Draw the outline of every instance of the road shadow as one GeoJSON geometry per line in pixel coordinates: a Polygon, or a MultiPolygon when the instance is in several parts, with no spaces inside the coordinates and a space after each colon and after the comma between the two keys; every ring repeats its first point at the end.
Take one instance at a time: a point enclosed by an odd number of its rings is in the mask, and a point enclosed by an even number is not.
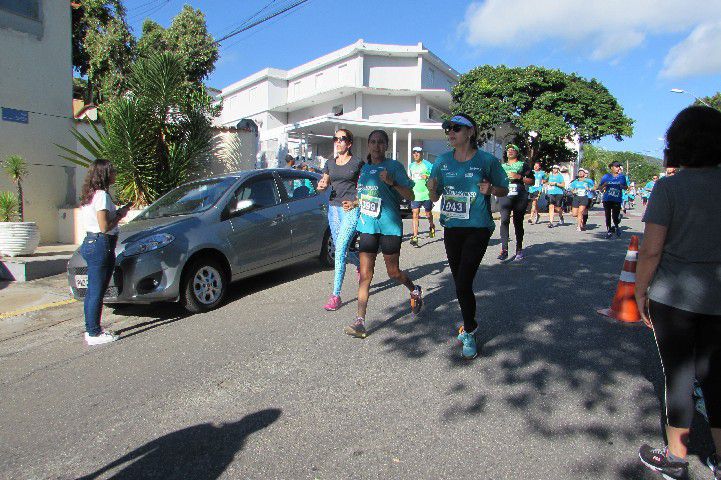
{"type": "MultiPolygon", "coordinates": [[[[629,325],[599,316],[595,310],[609,307],[618,282],[631,234],[640,233],[627,226],[621,238],[598,238],[592,233],[579,242],[551,241],[526,246],[524,262],[482,264],[474,282],[478,308],[476,317],[479,323],[479,358],[472,362],[462,360],[454,340],[461,317],[450,272],[446,269],[437,288],[425,292],[424,310],[415,318],[410,318],[406,301],[383,309],[381,322],[368,325],[390,355],[402,355],[412,359],[443,353],[448,369],[462,369],[469,380],[460,382],[448,391],[453,398],[442,420],[453,423],[461,416],[482,414],[488,402],[499,402],[519,413],[530,433],[551,441],[582,437],[606,444],[619,436],[633,443],[663,438],[663,376],[652,332],[640,324],[629,325]],[[571,393],[578,420],[561,421],[570,405],[560,401],[561,393],[571,393]],[[472,396],[465,393],[477,375],[482,375],[485,393],[472,396]],[[621,411],[635,419],[619,427],[609,420],[621,411]],[[635,379],[633,392],[618,391],[619,379],[635,379]]],[[[617,462],[578,466],[600,475],[616,475],[622,478],[643,478],[633,462],[616,471],[617,462]]],[[[702,458],[710,451],[709,429],[696,425],[696,432],[691,436],[690,452],[702,458]]],[[[413,278],[423,285],[423,276],[413,278]]],[[[636,453],[629,452],[630,462],[636,453]]]]}
{"type": "Polygon", "coordinates": [[[94,479],[112,470],[119,469],[108,478],[133,480],[142,479],[180,479],[211,480],[219,478],[231,463],[238,452],[242,450],[248,436],[269,426],[279,418],[283,411],[273,408],[250,414],[235,422],[216,425],[209,423],[199,424],[167,434],[141,446],[103,467],[78,479],[83,480],[94,479]]]}

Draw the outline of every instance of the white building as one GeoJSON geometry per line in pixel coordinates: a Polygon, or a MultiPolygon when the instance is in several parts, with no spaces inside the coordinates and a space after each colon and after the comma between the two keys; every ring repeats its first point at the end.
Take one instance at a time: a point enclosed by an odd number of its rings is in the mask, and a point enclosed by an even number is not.
{"type": "MultiPolygon", "coordinates": [[[[70,131],[72,124],[72,109],[71,8],[68,0],[26,0],[20,1],[0,0],[0,105],[2,112],[0,123],[0,161],[12,154],[19,154],[28,162],[30,173],[23,185],[25,200],[25,220],[38,222],[43,243],[55,242],[58,238],[58,207],[75,202],[78,180],[73,165],[57,156],[60,152],[56,144],[72,147],[75,143],[70,131]]],[[[4,173],[0,171],[0,190],[15,191],[15,187],[4,173]]]]}
{"type": "Polygon", "coordinates": [[[412,147],[423,146],[430,160],[447,149],[447,143],[441,127],[442,115],[448,114],[452,88],[457,82],[459,73],[420,44],[411,46],[372,44],[359,40],[353,44],[287,71],[271,68],[265,69],[222,89],[219,96],[223,101],[223,112],[216,121],[223,126],[234,126],[251,119],[259,129],[259,152],[269,167],[283,162],[285,154],[327,159],[333,155],[332,135],[339,128],[347,128],[355,135],[354,154],[364,157],[367,153],[367,136],[373,129],[384,129],[391,138],[388,155],[405,163],[409,160],[412,147]]]}

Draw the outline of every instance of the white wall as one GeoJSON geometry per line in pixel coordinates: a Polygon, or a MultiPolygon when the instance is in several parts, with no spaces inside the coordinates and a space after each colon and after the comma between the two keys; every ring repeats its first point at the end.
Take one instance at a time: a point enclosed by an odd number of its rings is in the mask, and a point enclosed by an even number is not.
{"type": "Polygon", "coordinates": [[[363,83],[364,86],[379,88],[400,89],[420,89],[420,83],[417,57],[391,57],[385,56],[365,55],[363,67],[364,76],[363,83]]]}
{"type": "Polygon", "coordinates": [[[457,82],[457,79],[427,60],[423,58],[421,60],[421,83],[423,89],[442,89],[450,91],[457,82]]]}
{"type": "Polygon", "coordinates": [[[316,94],[322,92],[332,90],[339,87],[358,85],[359,81],[357,77],[357,58],[350,58],[341,60],[303,74],[298,76],[293,76],[291,71],[288,80],[287,101],[290,103],[316,94]]]}
{"type": "Polygon", "coordinates": [[[335,100],[322,103],[294,111],[288,113],[288,123],[291,124],[313,118],[332,114],[332,108],[337,105],[343,105],[344,113],[344,117],[346,111],[354,112],[357,108],[355,95],[351,95],[335,100]]]}
{"type": "MultiPolygon", "coordinates": [[[[73,147],[74,141],[69,133],[72,123],[71,23],[69,3],[61,0],[41,0],[42,33],[40,37],[8,28],[0,28],[0,106],[36,112],[29,113],[29,124],[0,121],[0,159],[4,160],[8,154],[21,154],[29,164],[30,175],[24,184],[26,221],[35,221],[39,225],[42,243],[52,243],[58,240],[58,207],[65,203],[71,181],[67,173],[68,162],[58,157],[59,150],[55,144],[73,147]]],[[[0,10],[1,25],[12,24],[15,19],[13,14],[0,10]]],[[[3,173],[0,177],[0,190],[15,190],[3,173]]]]}
{"type": "Polygon", "coordinates": [[[369,120],[383,122],[391,122],[408,123],[417,122],[416,113],[416,96],[378,96],[365,94],[363,97],[363,118],[369,120]]]}

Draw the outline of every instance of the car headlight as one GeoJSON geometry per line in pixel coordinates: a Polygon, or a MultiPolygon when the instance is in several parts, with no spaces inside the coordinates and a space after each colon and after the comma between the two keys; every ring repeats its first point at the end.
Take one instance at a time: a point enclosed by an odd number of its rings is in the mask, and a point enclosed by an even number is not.
{"type": "Polygon", "coordinates": [[[133,256],[149,252],[166,246],[172,242],[175,238],[173,235],[165,233],[163,234],[156,234],[143,238],[128,245],[123,252],[125,256],[133,256]]]}

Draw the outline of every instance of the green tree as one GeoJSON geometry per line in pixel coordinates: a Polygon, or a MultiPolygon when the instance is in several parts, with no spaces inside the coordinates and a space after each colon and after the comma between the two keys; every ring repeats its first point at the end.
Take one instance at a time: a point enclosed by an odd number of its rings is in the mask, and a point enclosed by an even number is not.
{"type": "Polygon", "coordinates": [[[72,22],[73,68],[82,76],[87,76],[86,102],[90,103],[103,101],[123,93],[127,87],[125,81],[134,57],[135,40],[130,31],[125,19],[125,10],[120,0],[82,0],[72,11],[72,22]]]}
{"type": "Polygon", "coordinates": [[[0,194],[0,222],[11,222],[15,220],[17,216],[19,205],[18,199],[12,192],[2,191],[0,194]]]}
{"type": "Polygon", "coordinates": [[[146,58],[158,53],[161,53],[168,50],[168,46],[166,38],[166,30],[156,22],[150,19],[146,19],[142,26],[142,33],[137,43],[137,56],[146,58]]]}
{"type": "Polygon", "coordinates": [[[719,110],[721,110],[721,92],[717,92],[716,94],[712,96],[702,97],[703,102],[699,100],[695,101],[694,105],[703,105],[704,102],[710,106],[719,110]]]}
{"type": "Polygon", "coordinates": [[[29,174],[26,162],[21,155],[14,154],[8,156],[3,164],[3,168],[5,172],[16,186],[17,190],[18,208],[17,213],[21,222],[24,222],[24,195],[22,185],[22,183],[29,174]]]}
{"type": "Polygon", "coordinates": [[[514,68],[485,65],[474,69],[462,75],[452,92],[452,111],[470,114],[478,123],[480,130],[488,132],[480,141],[486,141],[492,136],[491,129],[508,122],[519,131],[514,141],[525,150],[530,161],[541,161],[545,164],[575,158],[575,153],[566,147],[566,141],[577,137],[585,144],[611,134],[619,141],[633,133],[633,121],[625,115],[622,108],[606,88],[595,79],[589,80],[557,70],[534,66],[514,68]],[[530,132],[536,132],[536,137],[528,136],[530,132]]]}
{"type": "Polygon", "coordinates": [[[648,157],[634,152],[626,151],[610,151],[588,144],[584,146],[582,166],[588,170],[591,178],[598,182],[604,174],[609,172],[608,165],[612,162],[616,161],[620,162],[624,169],[624,173],[629,177],[630,181],[634,181],[638,184],[644,184],[650,180],[655,175],[659,175],[661,169],[660,164],[651,162],[648,157]]]}
{"type": "Polygon", "coordinates": [[[128,94],[111,100],[101,105],[100,112],[104,122],[104,130],[93,124],[95,134],[84,134],[74,129],[73,135],[90,153],[89,157],[59,145],[64,152],[63,158],[85,167],[95,158],[106,158],[112,161],[117,171],[116,190],[120,200],[146,206],[171,189],[189,180],[192,175],[204,167],[210,152],[213,134],[211,120],[219,111],[203,87],[191,87],[186,80],[181,60],[176,54],[167,52],[140,59],[134,64],[128,80],[128,94]]]}

